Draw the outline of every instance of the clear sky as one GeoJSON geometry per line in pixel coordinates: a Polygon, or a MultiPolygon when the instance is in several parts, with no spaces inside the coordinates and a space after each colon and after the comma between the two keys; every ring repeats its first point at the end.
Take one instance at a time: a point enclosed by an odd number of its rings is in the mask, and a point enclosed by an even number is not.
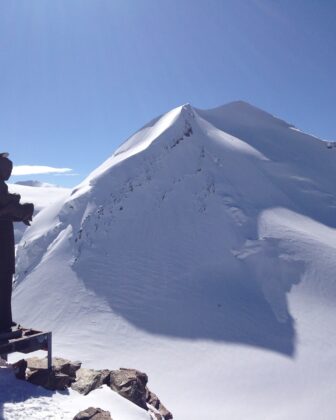
{"type": "Polygon", "coordinates": [[[73,169],[73,175],[28,175],[12,178],[12,182],[21,179],[38,179],[63,185],[75,185],[97,166],[112,154],[116,147],[135,131],[154,117],[186,102],[200,108],[210,108],[232,101],[242,99],[284,119],[302,129],[325,139],[336,140],[336,1],[331,0],[52,0],[0,0],[0,150],[9,151],[16,165],[38,165],[73,169]]]}

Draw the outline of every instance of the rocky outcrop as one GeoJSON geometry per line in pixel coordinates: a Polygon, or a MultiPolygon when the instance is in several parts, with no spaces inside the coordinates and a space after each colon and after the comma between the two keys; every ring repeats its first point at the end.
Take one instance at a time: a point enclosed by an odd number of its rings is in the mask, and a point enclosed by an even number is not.
{"type": "MultiPolygon", "coordinates": [[[[77,361],[73,362],[66,359],[56,357],[52,359],[52,366],[54,372],[59,373],[66,375],[75,380],[77,370],[79,370],[81,366],[81,362],[77,361]]],[[[26,359],[27,365],[28,370],[36,370],[47,369],[47,358],[42,359],[35,357],[26,359]]]]}
{"type": "Polygon", "coordinates": [[[81,367],[81,362],[72,362],[68,360],[60,358],[53,358],[52,363],[53,367],[50,372],[47,368],[47,358],[42,359],[35,357],[19,361],[13,365],[15,374],[18,379],[26,380],[34,385],[38,385],[50,390],[63,390],[69,387],[76,379],[76,371],[81,367]]]}
{"type": "Polygon", "coordinates": [[[146,386],[148,381],[148,378],[146,374],[141,372],[134,369],[129,369],[121,368],[121,369],[110,372],[110,380],[109,385],[111,389],[133,402],[133,403],[146,410],[148,410],[146,402],[146,398],[147,390],[146,386]]]}
{"type": "Polygon", "coordinates": [[[26,373],[27,365],[28,365],[26,360],[22,359],[12,365],[13,371],[14,369],[14,373],[17,379],[24,380],[26,379],[26,373]]]}
{"type": "MultiPolygon", "coordinates": [[[[21,360],[13,365],[15,374],[18,379],[26,380],[33,384],[38,385],[50,390],[63,390],[70,387],[81,394],[86,395],[92,391],[104,385],[108,386],[114,391],[143,409],[149,411],[154,419],[165,420],[169,420],[173,418],[172,414],[161,402],[157,395],[149,390],[147,386],[148,380],[148,376],[144,373],[135,369],[129,369],[123,368],[116,370],[97,370],[81,368],[81,362],[74,362],[61,358],[52,358],[52,370],[47,370],[47,358],[41,359],[34,357],[25,360],[21,360]]],[[[75,419],[88,419],[101,420],[110,419],[110,417],[101,417],[107,415],[101,409],[90,408],[78,414],[84,416],[92,416],[90,417],[75,417],[75,419]],[[94,412],[91,410],[101,410],[94,412]]]]}
{"type": "Polygon", "coordinates": [[[51,390],[64,390],[69,387],[71,383],[71,379],[66,375],[59,373],[53,372],[55,371],[48,372],[48,370],[35,370],[29,373],[27,377],[27,381],[35,385],[43,386],[45,388],[51,390]]]}
{"type": "Polygon", "coordinates": [[[89,407],[89,408],[78,413],[73,419],[74,420],[113,420],[109,412],[98,408],[89,407]]]}
{"type": "Polygon", "coordinates": [[[109,380],[110,371],[106,370],[95,370],[91,369],[81,368],[76,373],[76,380],[72,383],[71,388],[80,393],[86,395],[93,390],[98,388],[104,384],[108,384],[109,380]]]}
{"type": "Polygon", "coordinates": [[[128,369],[122,368],[110,372],[110,381],[109,386],[115,391],[135,404],[144,409],[147,410],[153,407],[152,413],[157,417],[155,418],[167,420],[173,419],[172,413],[163,405],[157,395],[149,390],[147,386],[148,376],[144,373],[134,369],[128,369]]]}
{"type": "Polygon", "coordinates": [[[156,394],[147,389],[146,401],[148,405],[149,405],[155,409],[154,414],[159,413],[160,417],[156,417],[159,419],[163,418],[164,420],[168,420],[173,419],[173,415],[172,414],[162,403],[156,394]]]}

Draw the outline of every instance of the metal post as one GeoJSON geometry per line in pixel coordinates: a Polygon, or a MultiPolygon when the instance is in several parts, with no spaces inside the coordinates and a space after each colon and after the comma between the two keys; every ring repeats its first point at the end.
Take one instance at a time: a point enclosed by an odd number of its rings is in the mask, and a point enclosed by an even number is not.
{"type": "Polygon", "coordinates": [[[8,360],[8,354],[2,354],[1,353],[0,358],[7,362],[8,360]]]}
{"type": "Polygon", "coordinates": [[[52,334],[51,332],[47,334],[47,338],[48,356],[48,370],[51,371],[52,369],[52,334]]]}

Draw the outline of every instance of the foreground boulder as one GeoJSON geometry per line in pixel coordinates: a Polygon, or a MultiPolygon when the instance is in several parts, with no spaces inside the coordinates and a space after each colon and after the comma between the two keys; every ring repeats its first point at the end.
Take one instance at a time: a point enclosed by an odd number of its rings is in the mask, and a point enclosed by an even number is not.
{"type": "Polygon", "coordinates": [[[86,395],[93,390],[98,388],[104,384],[108,384],[109,380],[110,371],[106,370],[96,370],[90,369],[82,368],[76,371],[76,380],[72,383],[71,388],[80,393],[86,395]]]}
{"type": "Polygon", "coordinates": [[[49,372],[48,370],[41,369],[43,370],[35,370],[29,373],[28,372],[27,381],[35,385],[43,386],[46,389],[55,391],[58,390],[64,390],[70,386],[71,382],[71,378],[68,376],[61,373],[57,373],[53,371],[49,372]]]}
{"type": "Polygon", "coordinates": [[[12,365],[13,369],[14,369],[14,373],[17,379],[24,380],[26,380],[26,373],[27,365],[28,365],[26,360],[22,359],[12,365]]]}
{"type": "Polygon", "coordinates": [[[73,419],[74,420],[113,420],[109,412],[98,408],[89,407],[89,408],[78,413],[73,419]]]}
{"type": "MultiPolygon", "coordinates": [[[[172,414],[162,403],[156,394],[152,392],[147,388],[146,402],[156,410],[159,415],[165,420],[169,420],[174,418],[172,414]]],[[[156,418],[160,419],[160,417],[156,418]]]]}
{"type": "Polygon", "coordinates": [[[157,395],[149,390],[147,386],[148,376],[144,373],[134,369],[128,369],[123,368],[110,372],[110,380],[109,385],[111,389],[133,402],[133,403],[146,410],[152,407],[155,410],[149,410],[159,419],[169,420],[173,418],[172,414],[161,402],[157,395]]]}
{"type": "Polygon", "coordinates": [[[52,358],[52,364],[53,366],[51,371],[48,370],[47,365],[47,358],[42,359],[35,357],[19,361],[13,365],[15,374],[18,379],[26,380],[34,385],[38,385],[50,390],[63,390],[69,387],[76,379],[76,371],[80,368],[81,364],[80,362],[72,362],[68,360],[60,358],[52,358]]]}
{"type": "MultiPolygon", "coordinates": [[[[76,371],[81,368],[81,362],[77,361],[73,362],[69,360],[62,358],[54,357],[56,358],[52,358],[52,366],[53,370],[57,373],[61,373],[67,375],[75,380],[76,375],[76,371]]],[[[47,358],[41,358],[33,357],[26,359],[28,369],[33,370],[47,369],[47,358]]]]}
{"type": "Polygon", "coordinates": [[[146,374],[134,369],[128,369],[122,368],[115,371],[110,371],[110,378],[109,385],[111,389],[133,402],[133,403],[146,410],[148,410],[146,402],[147,389],[146,387],[148,380],[148,378],[146,374]]]}

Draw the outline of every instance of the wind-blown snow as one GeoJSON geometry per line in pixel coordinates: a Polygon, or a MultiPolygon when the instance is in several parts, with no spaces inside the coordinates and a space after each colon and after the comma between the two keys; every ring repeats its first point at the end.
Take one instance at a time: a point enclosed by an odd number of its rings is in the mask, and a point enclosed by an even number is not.
{"type": "Polygon", "coordinates": [[[336,340],[334,332],[335,309],[336,183],[335,152],[320,140],[296,130],[293,126],[241,101],[211,110],[197,110],[188,105],[177,108],[151,122],[128,140],[65,199],[39,213],[18,247],[17,284],[14,296],[15,315],[22,324],[54,330],[55,353],[61,356],[84,360],[87,366],[102,368],[134,367],[149,373],[150,386],[173,412],[177,420],[204,419],[332,419],[336,408],[332,393],[335,388],[336,366],[334,359],[336,340]]]}

